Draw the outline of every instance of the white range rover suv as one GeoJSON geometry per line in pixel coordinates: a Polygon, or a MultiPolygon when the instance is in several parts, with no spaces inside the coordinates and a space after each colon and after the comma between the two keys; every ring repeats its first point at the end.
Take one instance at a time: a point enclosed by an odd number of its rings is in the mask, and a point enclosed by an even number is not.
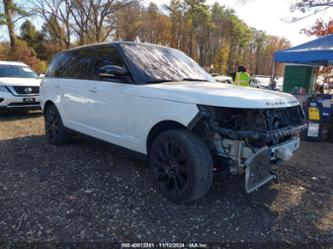
{"type": "Polygon", "coordinates": [[[40,109],[40,101],[39,92],[41,80],[35,72],[27,65],[23,63],[19,62],[0,61],[0,110],[19,109],[25,108],[26,109],[40,109]]]}
{"type": "Polygon", "coordinates": [[[69,142],[72,130],[147,155],[151,162],[152,174],[157,187],[166,198],[178,203],[185,203],[198,199],[207,193],[213,183],[213,175],[222,172],[227,172],[233,175],[245,174],[245,189],[249,193],[275,178],[271,166],[290,159],[300,144],[299,134],[307,127],[299,102],[291,95],[272,91],[238,87],[225,84],[218,84],[197,64],[183,53],[175,49],[154,45],[126,42],[115,42],[85,46],[68,50],[57,54],[52,61],[41,87],[41,104],[44,111],[46,135],[50,144],[59,145],[69,142]]]}

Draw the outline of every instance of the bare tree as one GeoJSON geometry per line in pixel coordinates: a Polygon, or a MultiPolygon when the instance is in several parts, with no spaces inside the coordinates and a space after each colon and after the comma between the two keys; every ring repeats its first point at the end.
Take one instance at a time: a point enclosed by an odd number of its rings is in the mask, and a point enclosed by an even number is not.
{"type": "Polygon", "coordinates": [[[64,43],[66,47],[70,47],[72,36],[77,36],[79,44],[81,44],[96,42],[103,42],[108,38],[114,29],[114,20],[113,15],[121,8],[134,2],[136,0],[34,0],[32,4],[33,6],[33,10],[48,23],[51,24],[51,17],[56,17],[58,25],[54,26],[54,31],[59,30],[58,24],[65,30],[65,35],[60,32],[58,35],[60,40],[64,43]]]}
{"type": "Polygon", "coordinates": [[[74,23],[73,27],[75,31],[79,38],[81,44],[88,42],[102,42],[106,40],[110,35],[114,29],[114,23],[116,19],[112,18],[117,11],[122,8],[134,2],[134,0],[121,0],[123,1],[115,0],[66,0],[66,2],[71,2],[73,6],[69,10],[73,19],[74,23]]]}
{"type": "Polygon", "coordinates": [[[52,32],[56,37],[61,47],[69,48],[71,43],[71,38],[72,26],[70,22],[71,18],[69,13],[72,6],[69,1],[55,0],[34,0],[32,3],[32,11],[38,15],[48,24],[48,28],[52,30],[52,32]]]}
{"type": "Polygon", "coordinates": [[[333,7],[333,0],[295,0],[295,1],[290,7],[291,12],[300,12],[304,14],[304,15],[296,17],[292,17],[290,20],[286,19],[287,22],[297,22],[297,21],[305,19],[311,16],[315,15],[328,9],[333,7]]]}
{"type": "Polygon", "coordinates": [[[333,7],[333,1],[331,0],[296,0],[294,4],[291,7],[292,10],[298,10],[302,12],[306,12],[310,10],[315,8],[320,9],[324,8],[333,7]]]}

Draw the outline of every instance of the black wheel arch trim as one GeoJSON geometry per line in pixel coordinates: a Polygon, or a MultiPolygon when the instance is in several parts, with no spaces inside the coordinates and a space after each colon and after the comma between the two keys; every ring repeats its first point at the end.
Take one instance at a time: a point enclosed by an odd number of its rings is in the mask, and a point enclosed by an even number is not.
{"type": "Polygon", "coordinates": [[[148,156],[153,142],[157,137],[159,135],[164,132],[168,130],[177,129],[187,129],[187,127],[180,123],[176,121],[172,120],[163,120],[165,121],[161,121],[154,125],[150,130],[147,136],[146,143],[146,148],[148,156]]]}

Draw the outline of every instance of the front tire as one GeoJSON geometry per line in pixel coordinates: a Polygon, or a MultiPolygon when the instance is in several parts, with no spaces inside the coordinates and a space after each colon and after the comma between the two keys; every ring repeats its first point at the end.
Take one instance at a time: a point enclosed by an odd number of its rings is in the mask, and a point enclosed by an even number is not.
{"type": "Polygon", "coordinates": [[[185,130],[172,130],[161,133],[153,143],[149,154],[153,176],[158,189],[167,199],[180,204],[183,203],[187,203],[198,199],[205,195],[209,190],[213,181],[213,163],[211,155],[205,143],[196,135],[185,130]]]}
{"type": "Polygon", "coordinates": [[[55,105],[51,105],[45,110],[44,114],[45,124],[45,130],[48,142],[53,145],[62,145],[66,144],[70,141],[70,137],[68,133],[66,132],[60,115],[55,105]]]}

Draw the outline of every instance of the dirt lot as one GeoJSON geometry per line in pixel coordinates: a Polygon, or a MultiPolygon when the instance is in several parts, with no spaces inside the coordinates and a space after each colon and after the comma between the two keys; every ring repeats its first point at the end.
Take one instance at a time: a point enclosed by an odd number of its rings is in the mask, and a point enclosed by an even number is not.
{"type": "Polygon", "coordinates": [[[28,115],[16,114],[0,114],[0,241],[29,241],[77,242],[138,241],[150,242],[163,241],[238,242],[242,243],[285,242],[292,245],[299,243],[327,243],[333,247],[333,144],[303,143],[302,147],[293,160],[283,165],[278,171],[280,178],[279,183],[267,185],[251,195],[245,195],[243,177],[216,179],[213,187],[205,198],[188,205],[176,205],[165,200],[154,189],[150,179],[148,163],[104,144],[84,138],[75,139],[72,144],[62,147],[55,147],[47,144],[43,134],[43,120],[40,114],[32,113],[28,115]]]}

